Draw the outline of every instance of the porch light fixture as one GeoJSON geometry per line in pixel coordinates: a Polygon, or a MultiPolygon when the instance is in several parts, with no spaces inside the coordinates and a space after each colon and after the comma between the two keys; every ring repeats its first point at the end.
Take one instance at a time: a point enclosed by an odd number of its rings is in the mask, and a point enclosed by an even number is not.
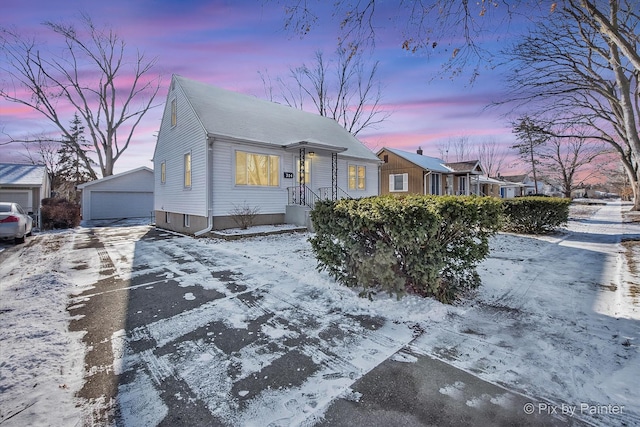
{"type": "Polygon", "coordinates": [[[309,151],[308,155],[309,157],[313,157],[315,156],[315,152],[313,151],[309,151]]]}

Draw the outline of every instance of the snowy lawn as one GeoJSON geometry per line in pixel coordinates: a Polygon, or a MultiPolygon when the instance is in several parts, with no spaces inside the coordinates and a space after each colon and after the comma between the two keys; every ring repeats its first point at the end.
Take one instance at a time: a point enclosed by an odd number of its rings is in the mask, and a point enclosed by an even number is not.
{"type": "Polygon", "coordinates": [[[383,294],[371,301],[357,297],[357,292],[335,284],[326,274],[317,272],[306,232],[237,240],[197,239],[156,231],[147,226],[88,228],[38,235],[23,246],[4,245],[0,257],[0,422],[4,426],[87,425],[99,411],[114,411],[125,425],[157,425],[168,412],[166,401],[156,390],[160,382],[178,379],[192,391],[175,392],[172,401],[190,400],[228,424],[299,425],[319,420],[332,400],[349,395],[351,384],[388,358],[411,362],[413,355],[428,355],[538,401],[577,408],[580,420],[607,425],[640,425],[640,398],[636,379],[640,378],[640,320],[639,223],[623,223],[619,203],[574,210],[568,228],[551,236],[531,237],[501,233],[491,240],[491,255],[479,268],[483,284],[476,293],[453,307],[413,296],[398,301],[383,294]],[[85,311],[93,299],[118,294],[118,283],[125,283],[130,300],[142,301],[174,284],[180,289],[175,303],[153,311],[142,309],[108,313],[111,334],[90,345],[80,326],[93,315],[85,311]],[[129,378],[118,386],[117,402],[106,399],[81,399],[92,376],[104,372],[129,378]],[[84,368],[83,360],[102,345],[108,348],[108,362],[84,368]],[[286,360],[291,371],[288,377],[275,379],[270,372],[286,360]],[[617,413],[604,413],[609,404],[622,409],[617,413]],[[105,282],[114,289],[102,291],[105,282]]]}

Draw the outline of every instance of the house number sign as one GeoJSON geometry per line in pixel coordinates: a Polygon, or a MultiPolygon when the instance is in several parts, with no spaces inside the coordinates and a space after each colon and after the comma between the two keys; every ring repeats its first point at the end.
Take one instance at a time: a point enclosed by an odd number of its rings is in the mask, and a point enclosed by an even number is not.
{"type": "Polygon", "coordinates": [[[290,179],[294,178],[294,176],[293,172],[284,172],[284,178],[292,178],[290,179]]]}

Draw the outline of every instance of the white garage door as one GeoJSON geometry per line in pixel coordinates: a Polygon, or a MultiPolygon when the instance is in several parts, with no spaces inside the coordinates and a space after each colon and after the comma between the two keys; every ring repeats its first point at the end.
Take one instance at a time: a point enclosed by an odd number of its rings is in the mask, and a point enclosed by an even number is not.
{"type": "Polygon", "coordinates": [[[9,202],[18,203],[23,209],[27,210],[31,208],[29,201],[29,191],[11,191],[7,192],[3,191],[0,191],[0,202],[9,202]]]}
{"type": "Polygon", "coordinates": [[[150,217],[153,209],[153,192],[117,192],[95,191],[91,193],[91,218],[87,219],[114,219],[125,218],[150,217]]]}

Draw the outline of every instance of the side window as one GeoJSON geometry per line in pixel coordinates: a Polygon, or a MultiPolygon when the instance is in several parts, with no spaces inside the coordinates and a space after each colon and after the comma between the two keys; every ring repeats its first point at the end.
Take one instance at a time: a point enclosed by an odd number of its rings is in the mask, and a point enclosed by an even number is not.
{"type": "Polygon", "coordinates": [[[177,125],[177,102],[175,98],[171,101],[171,126],[173,127],[177,125]]]}
{"type": "Polygon", "coordinates": [[[348,165],[348,186],[349,190],[365,190],[366,176],[366,167],[359,165],[348,165]]]}
{"type": "Polygon", "coordinates": [[[408,173],[402,174],[389,174],[389,192],[404,192],[408,191],[408,173]]]}
{"type": "Polygon", "coordinates": [[[190,188],[192,183],[192,162],[191,153],[187,153],[184,157],[184,187],[190,188]]]}
{"type": "Polygon", "coordinates": [[[161,183],[164,184],[166,183],[166,161],[163,161],[161,164],[161,173],[160,171],[161,177],[161,183]]]}

